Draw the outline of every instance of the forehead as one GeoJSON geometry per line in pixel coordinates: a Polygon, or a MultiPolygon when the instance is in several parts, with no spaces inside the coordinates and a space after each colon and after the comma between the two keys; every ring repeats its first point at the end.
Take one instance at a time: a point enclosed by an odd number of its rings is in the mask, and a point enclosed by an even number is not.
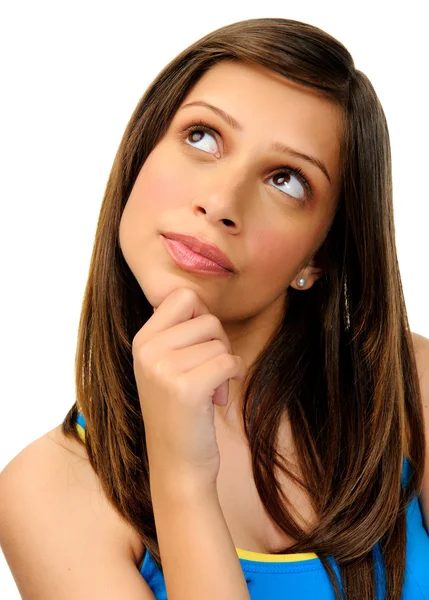
{"type": "Polygon", "coordinates": [[[329,119],[331,124],[338,121],[341,111],[335,100],[326,97],[316,90],[300,85],[278,73],[258,65],[252,65],[237,61],[223,61],[205,72],[188,94],[182,104],[197,99],[201,94],[210,95],[211,99],[222,99],[229,102],[229,108],[239,108],[243,113],[243,118],[251,114],[259,119],[264,118],[269,120],[271,116],[276,118],[280,117],[287,118],[289,114],[293,117],[300,117],[300,122],[315,115],[323,116],[329,119]],[[259,111],[256,115],[252,112],[256,107],[259,111]],[[245,93],[252,93],[248,97],[245,93]]]}
{"type": "Polygon", "coordinates": [[[298,84],[275,72],[258,65],[251,65],[237,61],[223,61],[206,71],[190,91],[179,108],[178,114],[186,115],[192,111],[201,111],[210,112],[208,108],[196,107],[179,110],[185,104],[198,100],[203,100],[224,110],[242,124],[244,130],[236,132],[239,137],[246,138],[249,143],[253,140],[258,146],[270,144],[274,141],[286,144],[302,152],[319,158],[326,164],[329,171],[335,178],[338,168],[342,128],[342,112],[340,106],[332,99],[326,97],[317,91],[298,84]]]}

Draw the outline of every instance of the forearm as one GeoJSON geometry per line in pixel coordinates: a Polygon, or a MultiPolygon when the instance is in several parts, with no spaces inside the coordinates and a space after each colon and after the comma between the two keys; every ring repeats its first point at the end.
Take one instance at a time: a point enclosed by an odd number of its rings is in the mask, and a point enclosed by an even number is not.
{"type": "Polygon", "coordinates": [[[216,488],[187,490],[182,493],[176,486],[174,490],[162,479],[151,475],[151,491],[155,521],[167,593],[169,600],[250,600],[246,582],[236,550],[221,509],[216,488]]]}

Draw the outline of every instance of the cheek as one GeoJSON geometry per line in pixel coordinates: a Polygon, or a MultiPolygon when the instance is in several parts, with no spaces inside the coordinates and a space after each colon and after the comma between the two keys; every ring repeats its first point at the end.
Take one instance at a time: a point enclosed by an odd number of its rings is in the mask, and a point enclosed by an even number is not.
{"type": "Polygon", "coordinates": [[[255,241],[252,250],[252,270],[255,269],[263,277],[276,277],[279,281],[283,274],[286,277],[296,270],[297,266],[303,258],[308,250],[308,241],[305,237],[294,232],[285,233],[285,231],[275,230],[259,230],[254,239],[255,241]]]}
{"type": "Polygon", "coordinates": [[[157,158],[157,153],[153,152],[148,158],[140,174],[141,178],[139,189],[139,195],[147,211],[157,214],[164,209],[169,209],[182,206],[184,198],[189,197],[189,178],[183,173],[177,172],[173,165],[169,166],[169,162],[167,157],[163,157],[157,158]]]}

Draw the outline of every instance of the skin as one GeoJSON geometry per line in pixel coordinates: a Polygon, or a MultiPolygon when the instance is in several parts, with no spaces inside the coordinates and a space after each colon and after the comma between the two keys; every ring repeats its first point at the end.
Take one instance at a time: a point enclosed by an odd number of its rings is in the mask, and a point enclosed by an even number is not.
{"type": "MultiPolygon", "coordinates": [[[[308,88],[302,87],[267,68],[236,62],[220,62],[204,74],[187,95],[175,115],[167,131],[143,164],[122,215],[119,232],[119,243],[125,259],[154,310],[176,287],[188,287],[196,291],[210,310],[220,321],[231,343],[233,354],[240,356],[248,369],[280,321],[287,306],[287,292],[289,285],[304,294],[322,274],[313,256],[325,238],[337,208],[340,181],[339,166],[342,129],[340,108],[331,100],[308,88]],[[166,231],[191,233],[217,245],[233,262],[237,271],[228,277],[200,275],[186,271],[177,266],[167,252],[160,234],[166,231]],[[318,167],[305,160],[268,149],[275,140],[323,161],[330,176],[331,183],[318,167]],[[183,107],[186,103],[202,100],[223,109],[241,123],[242,130],[235,130],[210,109],[202,106],[183,107]],[[300,167],[312,186],[313,198],[306,201],[307,190],[295,174],[272,175],[280,167],[300,167]],[[220,133],[184,132],[187,127],[201,119],[220,133]],[[303,275],[307,284],[300,289],[295,282],[303,275]]],[[[229,399],[227,407],[215,405],[215,423],[232,432],[240,430],[241,381],[229,380],[229,399]]]]}

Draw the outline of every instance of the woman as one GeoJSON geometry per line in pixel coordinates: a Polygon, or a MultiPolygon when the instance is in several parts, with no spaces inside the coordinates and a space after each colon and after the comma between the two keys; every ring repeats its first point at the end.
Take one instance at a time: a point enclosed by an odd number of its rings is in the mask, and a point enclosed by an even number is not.
{"type": "Polygon", "coordinates": [[[77,400],[61,425],[25,449],[2,473],[2,517],[0,541],[23,598],[72,597],[146,599],[285,598],[408,599],[429,593],[429,472],[425,464],[425,419],[422,407],[426,387],[418,384],[429,354],[429,339],[410,334],[395,247],[389,137],[384,113],[372,86],[341,43],[316,27],[284,19],[252,19],[223,27],[193,44],[167,65],[142,97],[126,129],[109,178],[101,211],[80,324],[76,363],[77,400]]]}

